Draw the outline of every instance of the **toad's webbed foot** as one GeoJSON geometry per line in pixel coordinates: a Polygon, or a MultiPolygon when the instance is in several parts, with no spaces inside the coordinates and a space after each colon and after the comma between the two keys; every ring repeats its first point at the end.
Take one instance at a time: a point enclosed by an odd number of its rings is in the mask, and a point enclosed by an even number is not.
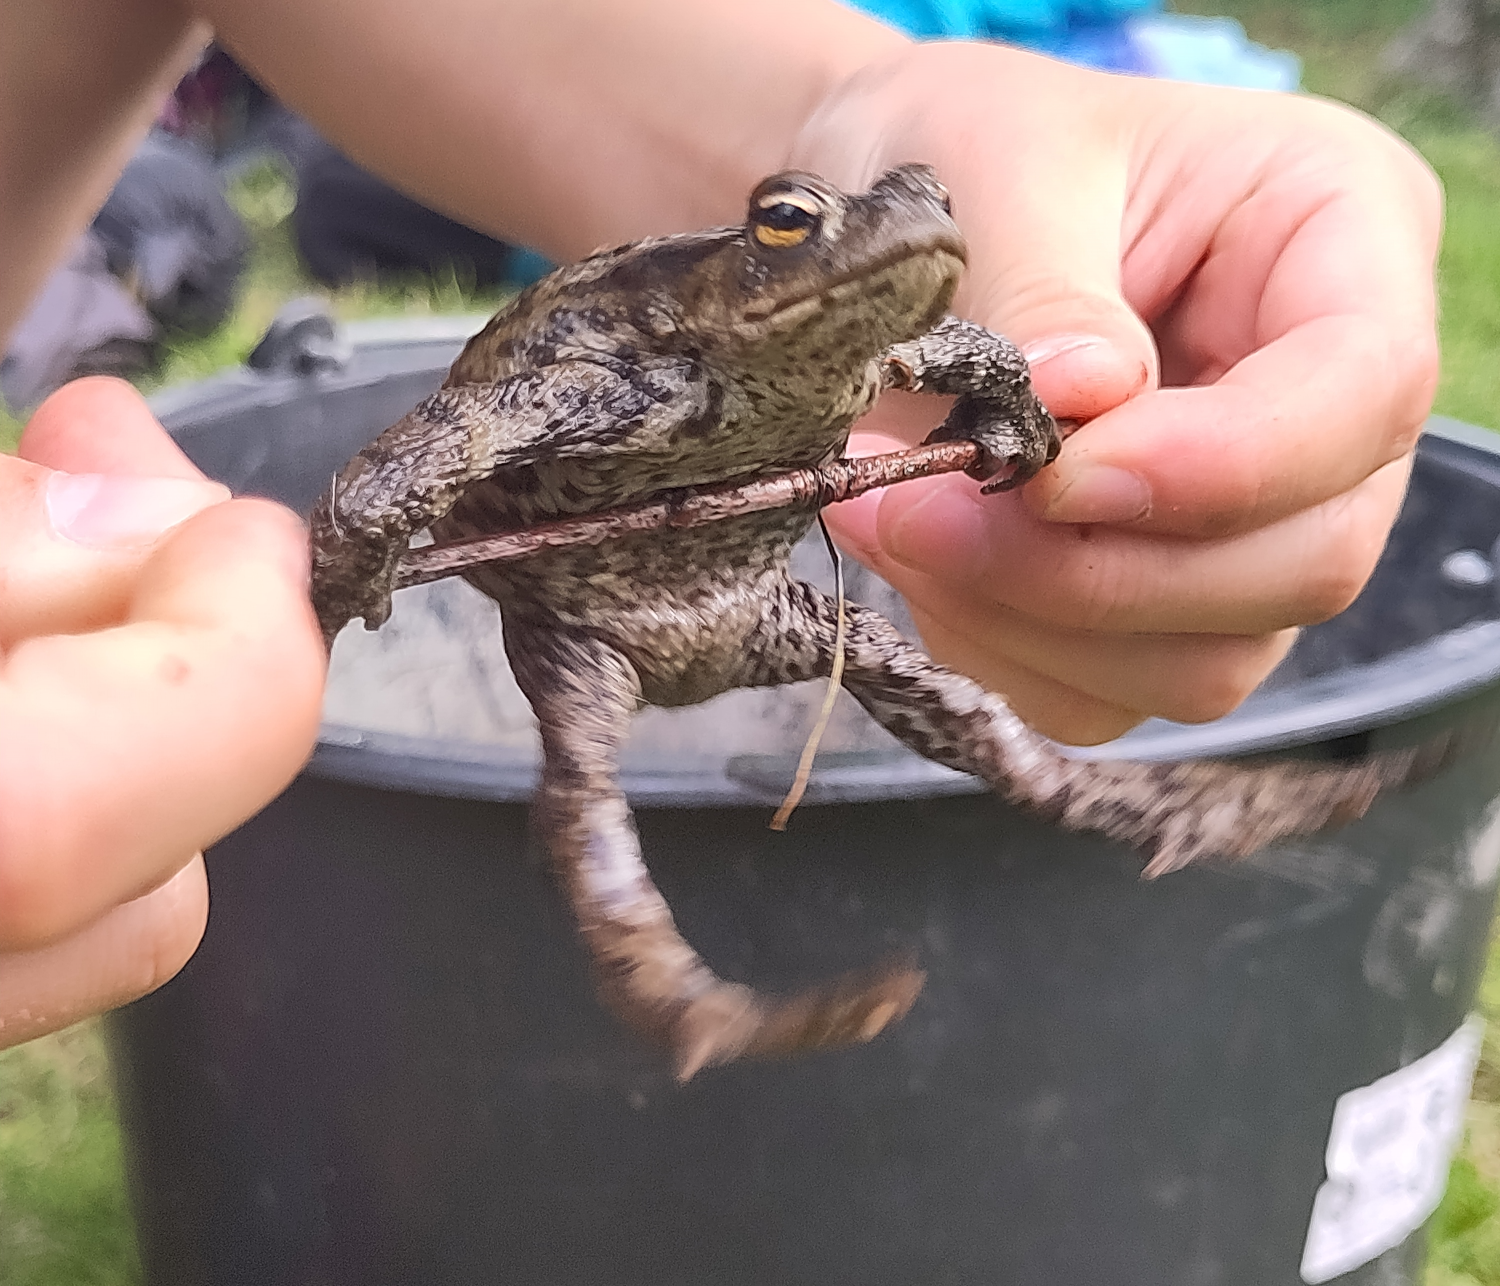
{"type": "Polygon", "coordinates": [[[617,780],[617,759],[641,690],[631,663],[607,644],[593,638],[506,623],[506,646],[515,676],[539,720],[544,757],[535,815],[593,960],[602,996],[620,1019],[671,1051],[678,1079],[684,1082],[701,1069],[740,1058],[836,1048],[869,1040],[908,1009],[922,985],[922,974],[902,961],[839,978],[785,998],[763,997],[745,986],[721,980],[678,932],[669,909],[645,868],[631,813],[617,780]]]}
{"type": "MultiPolygon", "coordinates": [[[[1094,831],[1129,843],[1149,855],[1146,876],[1164,875],[1205,857],[1242,857],[1280,838],[1306,834],[1362,816],[1382,790],[1431,773],[1453,749],[1449,738],[1348,763],[1190,761],[1155,763],[1095,761],[1066,757],[1055,745],[1026,726],[999,697],[938,664],[910,644],[877,612],[849,604],[843,684],[876,720],[911,749],[935,761],[982,778],[1009,800],[1073,830],[1094,831]]],[[[805,585],[788,585],[788,600],[775,614],[782,625],[779,641],[766,649],[757,683],[830,672],[836,627],[836,606],[820,592],[805,585]]]]}
{"type": "Polygon", "coordinates": [[[983,454],[969,475],[983,481],[986,494],[1019,486],[1056,458],[1062,442],[1054,419],[1034,394],[1025,358],[1011,341],[969,321],[949,316],[921,338],[893,346],[883,360],[884,387],[956,395],[958,399],[944,423],[928,437],[927,442],[969,440],[980,446],[983,454]]]}

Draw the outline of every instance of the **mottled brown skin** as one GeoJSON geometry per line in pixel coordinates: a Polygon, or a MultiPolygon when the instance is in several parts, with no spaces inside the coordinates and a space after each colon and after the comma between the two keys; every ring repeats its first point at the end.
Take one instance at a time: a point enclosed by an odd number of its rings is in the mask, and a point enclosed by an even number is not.
{"type": "MultiPolygon", "coordinates": [[[[807,174],[778,174],[752,192],[746,225],[644,242],[599,254],[538,281],[467,344],[443,387],[351,461],[313,513],[314,598],[328,643],[356,615],[374,629],[387,618],[393,572],[413,533],[427,528],[445,542],[658,498],[684,488],[754,478],[837,458],[853,424],[888,386],[959,397],[934,439],[971,438],[984,449],[976,472],[993,490],[1023,482],[1057,454],[1057,428],[1032,391],[1024,359],[1006,339],[946,315],[966,254],[943,190],[927,167],[908,165],[852,197],[807,174]]],[[[813,507],[786,507],[687,530],[642,531],[597,545],[545,550],[519,563],[473,567],[465,578],[500,604],[508,657],[539,721],[545,761],[535,813],[596,965],[604,998],[629,1024],[670,1048],[680,1078],[744,1055],[779,1054],[867,1041],[912,1005],[923,975],[903,960],[778,999],[720,980],[680,935],[646,868],[617,773],[618,752],[639,704],[691,705],[730,689],[826,677],[832,668],[837,609],[822,593],[790,578],[789,552],[816,519],[813,507]]],[[[934,663],[872,610],[850,606],[843,684],[879,722],[919,754],[987,780],[1005,797],[1072,828],[1101,831],[1152,852],[1153,875],[1209,854],[1233,855],[1364,812],[1380,787],[1408,776],[1414,755],[1338,767],[1093,763],[1065,758],[977,684],[934,663]]]]}

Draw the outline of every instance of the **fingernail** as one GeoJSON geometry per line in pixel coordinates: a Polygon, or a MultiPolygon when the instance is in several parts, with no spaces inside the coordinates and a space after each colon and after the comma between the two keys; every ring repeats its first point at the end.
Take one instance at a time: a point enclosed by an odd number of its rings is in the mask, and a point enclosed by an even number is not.
{"type": "Polygon", "coordinates": [[[1071,480],[1047,504],[1040,515],[1046,520],[1061,523],[1123,523],[1145,517],[1151,510],[1151,493],[1147,480],[1133,472],[1109,465],[1084,465],[1078,467],[1071,480]]]}
{"type": "Polygon", "coordinates": [[[1034,367],[1065,354],[1090,349],[1104,349],[1111,346],[1109,341],[1098,335],[1084,334],[1063,334],[1043,337],[1023,347],[1022,352],[1029,365],[1034,367]]]}
{"type": "Polygon", "coordinates": [[[132,548],[151,544],[165,532],[205,508],[224,499],[227,493],[216,484],[190,479],[91,474],[57,473],[49,477],[44,498],[49,519],[56,534],[77,544],[98,548],[132,548]]]}

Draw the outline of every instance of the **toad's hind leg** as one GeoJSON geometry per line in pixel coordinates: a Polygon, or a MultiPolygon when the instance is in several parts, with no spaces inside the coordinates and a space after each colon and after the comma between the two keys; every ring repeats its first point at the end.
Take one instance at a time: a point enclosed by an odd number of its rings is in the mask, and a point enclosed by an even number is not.
{"type": "Polygon", "coordinates": [[[843,977],[786,998],[762,997],[747,987],[722,981],[683,938],[644,864],[633,818],[618,781],[618,754],[640,695],[640,682],[626,657],[593,637],[507,626],[506,643],[513,670],[540,723],[544,762],[535,815],[592,957],[604,999],[621,1019],[671,1051],[679,1080],[685,1081],[701,1069],[747,1055],[772,1055],[843,1046],[870,1039],[910,1006],[923,981],[920,974],[898,965],[843,977]]]}
{"type": "MultiPolygon", "coordinates": [[[[918,754],[986,780],[1007,799],[1075,830],[1095,831],[1132,844],[1150,855],[1147,876],[1162,875],[1206,856],[1243,856],[1279,838],[1304,834],[1363,815],[1380,791],[1431,772],[1453,748],[1444,738],[1410,750],[1388,752],[1345,765],[1291,761],[1245,764],[1224,761],[1144,763],[1074,759],[1025,725],[999,697],[938,664],[907,642],[878,612],[849,604],[843,684],[876,720],[918,754]]],[[[795,583],[776,612],[776,642],[765,649],[758,683],[775,683],[830,671],[837,621],[835,604],[814,588],[795,583]]]]}

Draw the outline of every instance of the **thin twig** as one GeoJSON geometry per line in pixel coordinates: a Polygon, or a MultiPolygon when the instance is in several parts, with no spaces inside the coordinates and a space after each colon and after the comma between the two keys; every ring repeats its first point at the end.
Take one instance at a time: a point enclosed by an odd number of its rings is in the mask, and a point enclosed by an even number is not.
{"type": "Polygon", "coordinates": [[[896,453],[836,460],[825,465],[795,470],[741,484],[709,488],[665,501],[653,502],[573,519],[554,521],[521,530],[407,551],[401,561],[394,587],[403,588],[455,575],[474,565],[520,559],[544,549],[595,544],[635,532],[694,527],[740,515],[801,504],[817,507],[853,498],[874,489],[917,478],[962,470],[977,462],[980,448],[970,441],[931,444],[896,453]]]}

